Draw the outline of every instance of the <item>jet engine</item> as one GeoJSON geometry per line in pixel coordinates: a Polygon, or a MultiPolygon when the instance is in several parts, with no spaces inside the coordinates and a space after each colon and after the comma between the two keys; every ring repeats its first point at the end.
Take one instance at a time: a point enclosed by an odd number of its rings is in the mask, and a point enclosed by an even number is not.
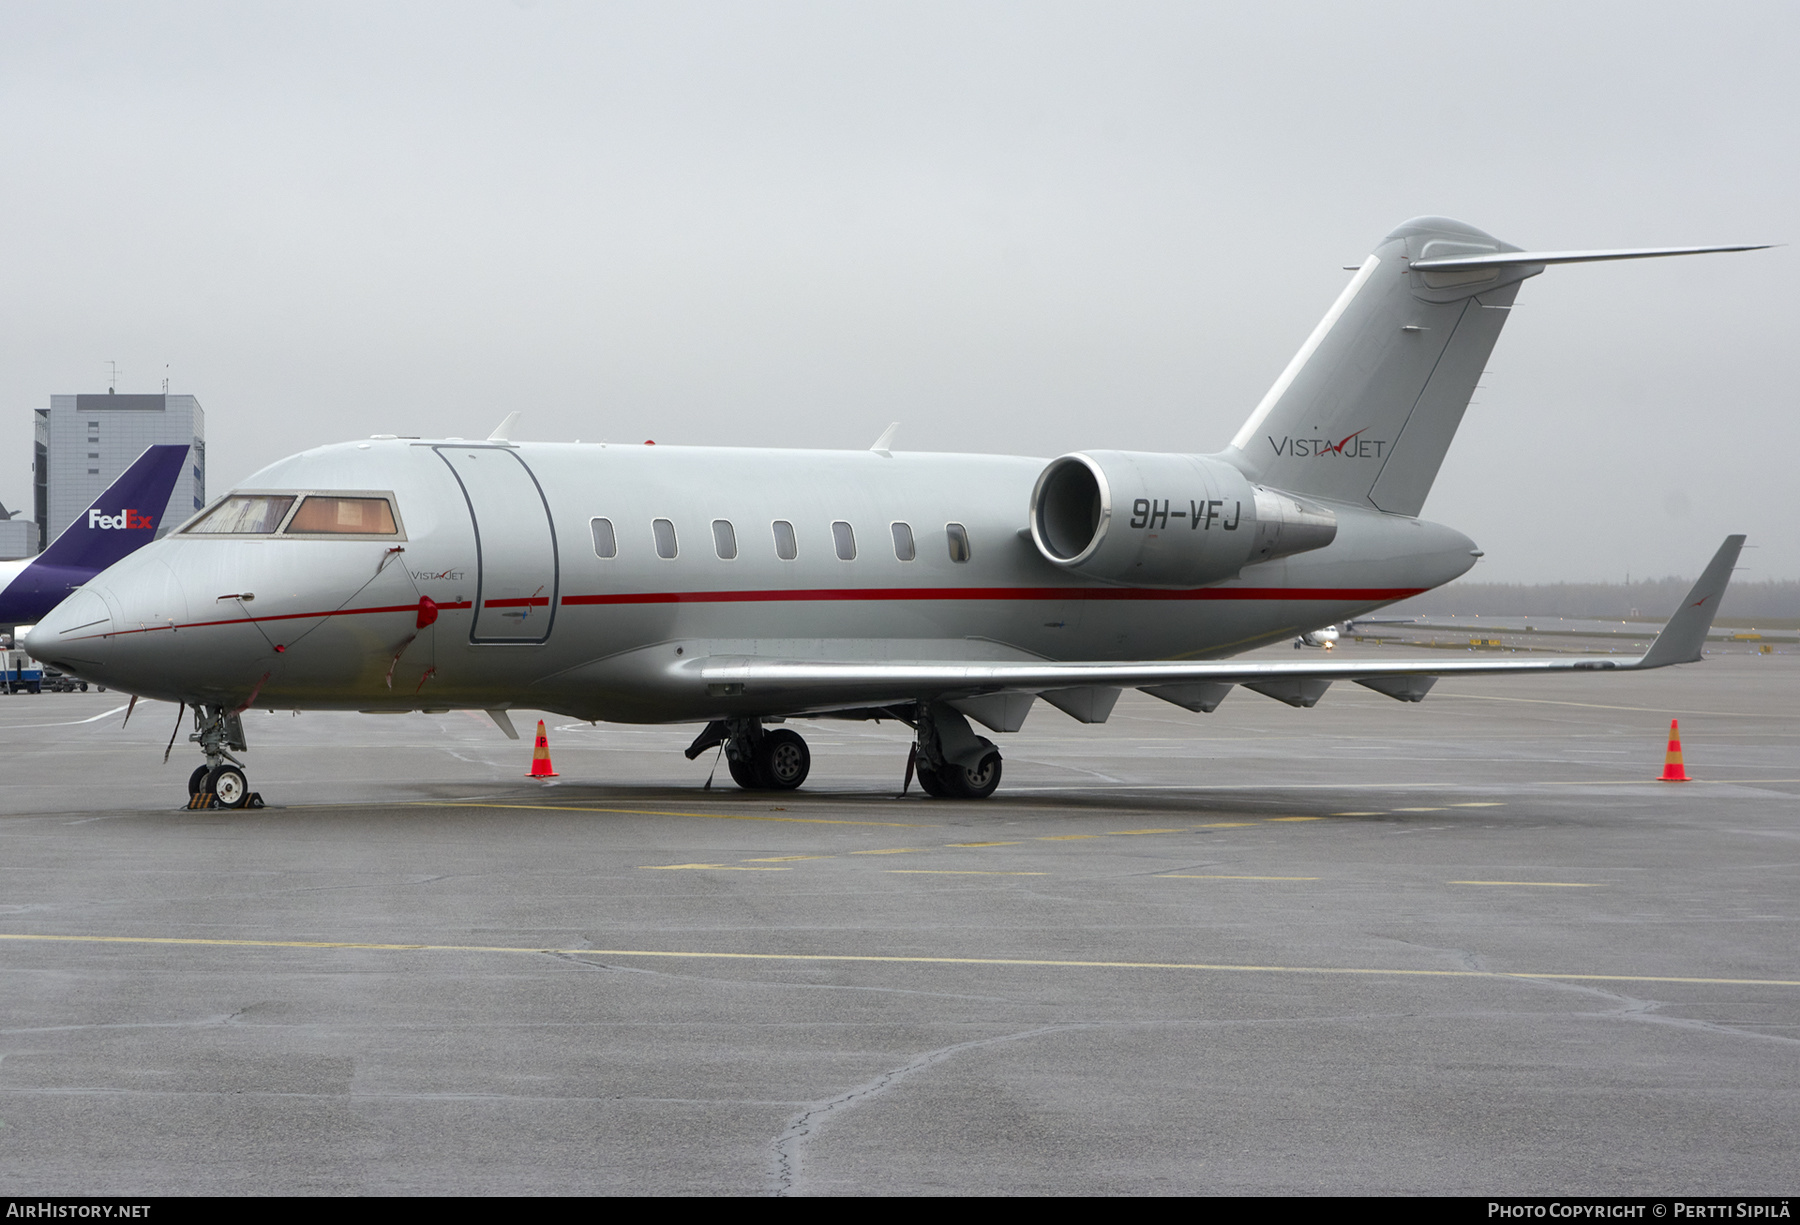
{"type": "Polygon", "coordinates": [[[1327,508],[1292,495],[1252,484],[1237,468],[1213,456],[1097,451],[1068,454],[1050,462],[1036,482],[1029,507],[1029,533],[1044,557],[1062,568],[1107,582],[1149,586],[1191,587],[1233,578],[1244,566],[1327,546],[1337,532],[1336,516],[1327,508]]]}

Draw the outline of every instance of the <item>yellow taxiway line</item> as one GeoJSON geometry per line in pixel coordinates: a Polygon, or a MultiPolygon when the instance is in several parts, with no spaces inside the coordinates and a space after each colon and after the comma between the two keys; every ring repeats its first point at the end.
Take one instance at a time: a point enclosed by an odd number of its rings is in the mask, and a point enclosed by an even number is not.
{"type": "Polygon", "coordinates": [[[455,800],[451,801],[412,801],[411,805],[424,805],[438,807],[467,807],[501,809],[563,811],[749,821],[887,827],[892,828],[926,828],[924,824],[741,814],[631,809],[580,805],[534,804],[455,800]]]}
{"type": "Polygon", "coordinates": [[[1670,984],[1800,987],[1800,980],[1553,972],[1503,972],[1493,971],[1105,960],[858,954],[729,952],[388,943],[341,941],[295,941],[213,938],[0,933],[0,941],[165,946],[485,954],[553,954],[562,956],[804,963],[843,963],[1149,970],[1527,981],[1538,980],[1670,984]]]}

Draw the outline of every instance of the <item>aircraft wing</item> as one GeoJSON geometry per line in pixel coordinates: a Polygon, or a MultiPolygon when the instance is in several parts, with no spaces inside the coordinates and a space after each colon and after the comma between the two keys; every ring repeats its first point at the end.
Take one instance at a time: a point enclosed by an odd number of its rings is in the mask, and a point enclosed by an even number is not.
{"type": "Polygon", "coordinates": [[[919,662],[778,660],[746,656],[710,656],[677,667],[676,674],[702,681],[719,696],[753,693],[799,712],[930,699],[955,700],[1011,693],[1039,695],[1082,719],[1081,709],[1094,709],[1103,720],[1118,689],[1137,688],[1191,709],[1212,710],[1233,685],[1242,685],[1297,706],[1313,706],[1332,681],[1351,680],[1401,700],[1419,701],[1439,676],[1644,670],[1697,661],[1745,537],[1729,536],[1646,653],[1637,657],[1429,658],[1386,660],[1249,660],[1097,662],[981,661],[919,662]],[[1071,691],[1113,691],[1097,706],[1071,691]]]}

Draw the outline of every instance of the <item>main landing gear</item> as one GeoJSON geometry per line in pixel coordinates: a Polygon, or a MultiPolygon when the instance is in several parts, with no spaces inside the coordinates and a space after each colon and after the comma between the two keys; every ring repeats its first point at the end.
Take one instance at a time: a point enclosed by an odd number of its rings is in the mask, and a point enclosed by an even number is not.
{"type": "Polygon", "coordinates": [[[920,704],[915,715],[917,741],[912,753],[911,767],[925,793],[933,798],[984,799],[995,793],[1002,776],[1002,755],[989,739],[975,735],[962,713],[942,703],[920,704]]]}
{"type": "Polygon", "coordinates": [[[198,744],[207,761],[192,772],[188,780],[189,808],[211,807],[234,808],[262,806],[261,796],[249,790],[246,767],[230,751],[244,752],[247,748],[240,714],[222,707],[198,705],[194,709],[194,731],[189,737],[190,742],[198,744]]]}
{"type": "MultiPolygon", "coordinates": [[[[1002,779],[1002,756],[991,740],[975,735],[963,714],[944,703],[921,703],[849,713],[849,717],[898,719],[916,728],[917,739],[909,758],[907,786],[915,775],[922,790],[931,798],[984,799],[993,794],[1002,779]]],[[[732,779],[745,790],[784,791],[800,787],[810,770],[810,753],[802,737],[787,728],[766,729],[758,717],[711,721],[684,753],[691,760],[720,745],[732,779]]]]}
{"type": "Polygon", "coordinates": [[[684,754],[691,760],[708,750],[723,743],[726,762],[732,779],[743,789],[784,791],[798,788],[805,780],[810,770],[810,752],[803,738],[787,728],[765,730],[759,718],[715,720],[706,727],[684,754]]]}

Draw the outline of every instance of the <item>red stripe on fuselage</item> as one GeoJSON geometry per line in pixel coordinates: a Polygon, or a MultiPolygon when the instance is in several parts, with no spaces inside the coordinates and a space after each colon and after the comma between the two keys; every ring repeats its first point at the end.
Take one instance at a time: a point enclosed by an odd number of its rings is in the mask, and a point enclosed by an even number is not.
{"type": "MultiPolygon", "coordinates": [[[[161,631],[187,630],[232,625],[267,623],[290,620],[369,614],[398,613],[418,613],[419,605],[415,603],[407,605],[341,609],[300,613],[236,618],[191,623],[148,625],[133,629],[111,630],[99,634],[85,635],[68,641],[102,638],[161,631]]],[[[471,601],[438,603],[438,608],[444,610],[472,608],[471,601]]]]}
{"type": "Polygon", "coordinates": [[[1041,601],[1076,600],[1292,601],[1304,600],[1389,602],[1416,595],[1427,589],[1345,588],[1226,588],[1173,589],[1057,587],[875,588],[625,593],[564,596],[564,606],[681,603],[961,600],[1041,601]]]}
{"type": "MultiPolygon", "coordinates": [[[[1176,589],[1057,587],[955,587],[951,588],[878,588],[660,592],[578,595],[561,597],[564,606],[762,602],[926,601],[1058,601],[1062,600],[1237,601],[1340,601],[1387,603],[1422,593],[1424,588],[1285,588],[1263,587],[1176,589]]],[[[181,630],[365,614],[417,613],[418,604],[408,604],[247,617],[109,631],[68,639],[74,641],[160,631],[181,630]]],[[[545,606],[550,602],[544,596],[482,602],[485,608],[545,606]]],[[[472,601],[439,603],[440,610],[470,609],[472,601]]]]}

